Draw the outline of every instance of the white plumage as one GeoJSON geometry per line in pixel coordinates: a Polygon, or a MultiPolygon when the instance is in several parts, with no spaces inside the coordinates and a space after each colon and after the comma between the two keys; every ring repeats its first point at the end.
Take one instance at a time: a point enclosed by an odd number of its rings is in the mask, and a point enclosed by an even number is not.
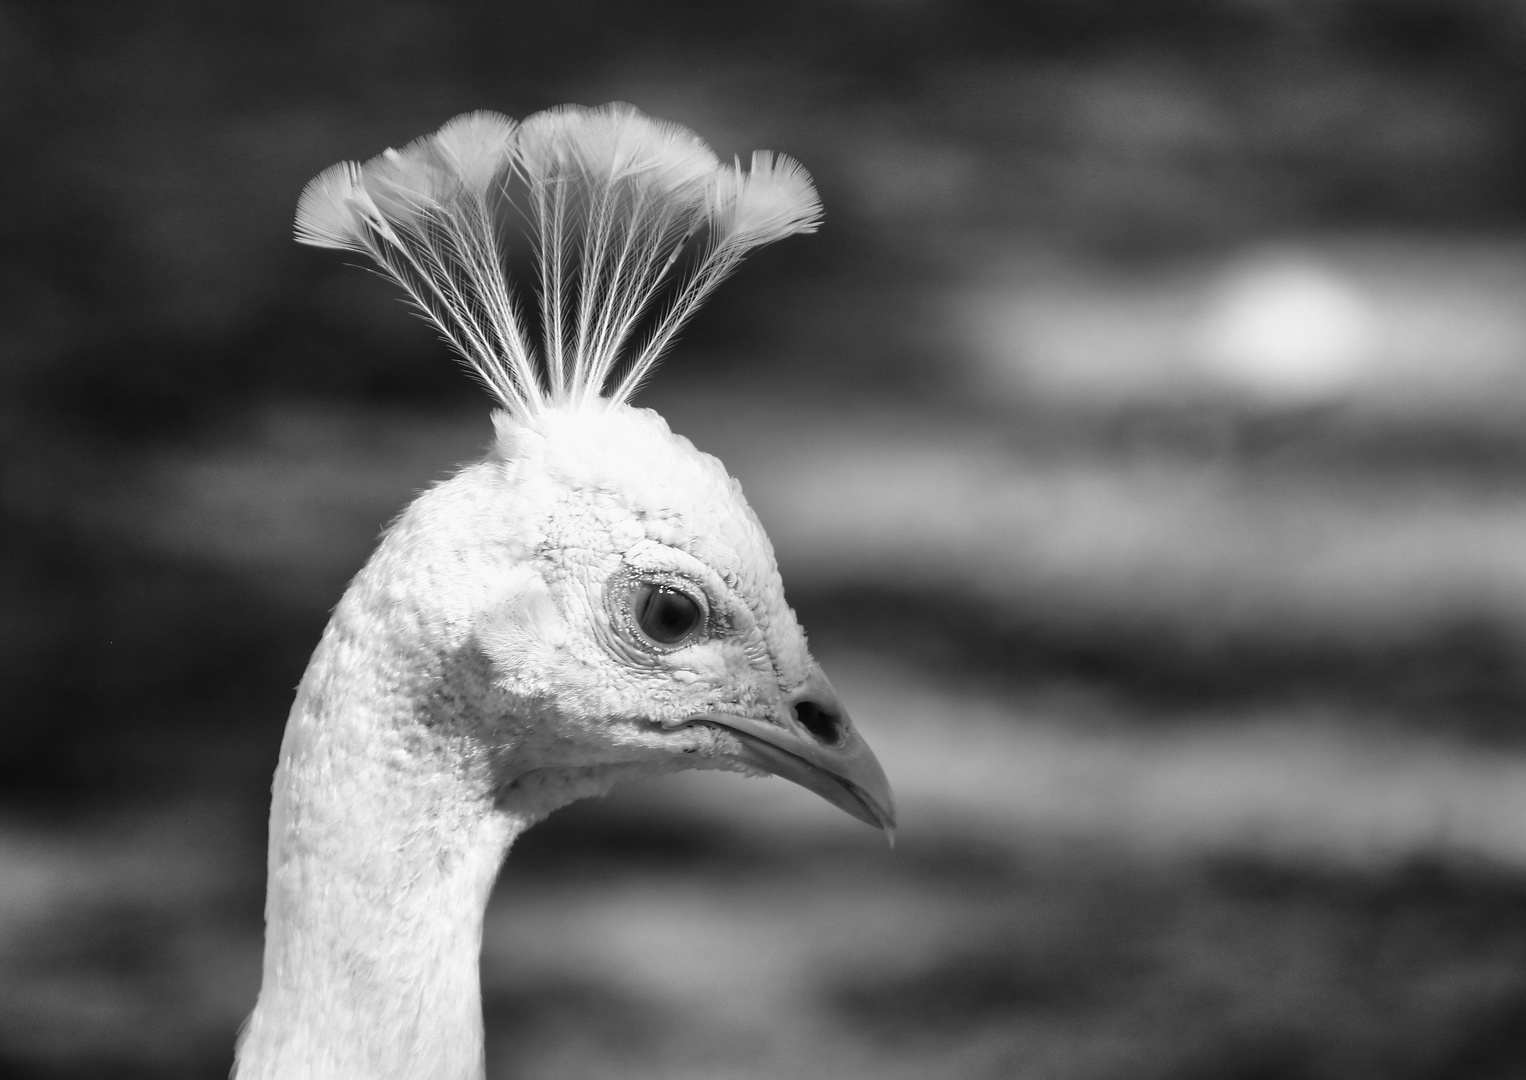
{"type": "Polygon", "coordinates": [[[366,253],[403,286],[497,398],[496,437],[486,457],[421,495],[390,528],[337,607],[296,694],[273,786],[263,988],[237,1052],[239,1080],[478,1078],[483,1072],[478,961],[483,910],[503,856],[516,835],[551,810],[628,778],[702,767],[785,775],[865,821],[889,830],[894,816],[889,783],[837,701],[786,601],[767,537],[723,465],[626,401],[697,307],[751,248],[816,227],[821,208],[807,173],[790,158],[758,152],[747,169],[720,162],[694,133],[617,106],[553,109],[517,123],[496,113],[469,113],[399,151],[326,169],[303,192],[296,220],[300,242],[366,253]],[[542,347],[535,348],[503,269],[506,243],[522,235],[534,246],[542,347]]]}

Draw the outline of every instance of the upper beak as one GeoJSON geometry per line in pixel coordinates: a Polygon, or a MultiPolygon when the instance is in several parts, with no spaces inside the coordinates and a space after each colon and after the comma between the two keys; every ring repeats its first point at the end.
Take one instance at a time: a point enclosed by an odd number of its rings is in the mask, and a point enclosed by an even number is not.
{"type": "Polygon", "coordinates": [[[772,718],[765,720],[714,713],[694,717],[688,722],[703,722],[726,728],[739,738],[744,762],[802,785],[861,821],[886,831],[893,838],[895,823],[894,799],[887,777],[871,750],[857,732],[824,674],[817,667],[804,684],[784,699],[772,718]]]}

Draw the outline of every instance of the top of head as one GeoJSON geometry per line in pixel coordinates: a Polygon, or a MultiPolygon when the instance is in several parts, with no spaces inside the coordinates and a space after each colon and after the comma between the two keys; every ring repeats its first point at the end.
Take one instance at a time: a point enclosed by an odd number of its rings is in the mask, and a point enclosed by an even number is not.
{"type": "Polygon", "coordinates": [[[765,574],[755,583],[760,586],[776,581],[772,548],[737,483],[718,459],[697,450],[687,438],[672,432],[663,418],[653,410],[601,403],[607,407],[554,406],[523,422],[502,411],[495,413],[495,456],[516,474],[521,484],[543,482],[550,486],[543,494],[560,504],[564,513],[595,513],[603,523],[621,530],[616,545],[627,552],[642,543],[680,549],[729,579],[754,569],[765,574]]]}

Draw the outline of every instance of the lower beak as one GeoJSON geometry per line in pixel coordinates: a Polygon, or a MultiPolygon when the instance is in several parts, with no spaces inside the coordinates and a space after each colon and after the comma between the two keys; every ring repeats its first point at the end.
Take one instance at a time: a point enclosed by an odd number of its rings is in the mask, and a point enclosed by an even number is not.
{"type": "Polygon", "coordinates": [[[888,779],[872,751],[857,732],[825,676],[817,668],[805,684],[787,697],[769,720],[710,713],[687,720],[725,728],[739,738],[742,749],[738,756],[747,764],[792,781],[812,791],[859,820],[886,831],[893,841],[895,822],[894,800],[888,779]]]}

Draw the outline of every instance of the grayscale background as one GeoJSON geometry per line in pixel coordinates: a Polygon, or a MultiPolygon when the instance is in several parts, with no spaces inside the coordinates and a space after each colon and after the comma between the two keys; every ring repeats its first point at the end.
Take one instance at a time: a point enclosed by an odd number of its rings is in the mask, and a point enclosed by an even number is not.
{"type": "Polygon", "coordinates": [[[0,1078],[221,1078],[258,983],[267,786],[291,693],[330,608],[394,512],[489,439],[487,400],[383,280],[290,240],[297,193],[324,166],[412,140],[460,111],[623,100],[696,129],[725,157],[763,147],[795,154],[819,181],[825,227],[759,253],[717,294],[641,398],[737,474],[774,539],[792,603],[899,793],[903,828],[893,852],[871,831],[785,782],[694,776],[566,809],[520,842],[489,909],[483,970],[491,1077],[1154,1080],[1501,1080],[1526,1073],[1526,4],[1507,0],[777,0],[773,3],[10,2],[0,7],[0,547],[0,1078]]]}

